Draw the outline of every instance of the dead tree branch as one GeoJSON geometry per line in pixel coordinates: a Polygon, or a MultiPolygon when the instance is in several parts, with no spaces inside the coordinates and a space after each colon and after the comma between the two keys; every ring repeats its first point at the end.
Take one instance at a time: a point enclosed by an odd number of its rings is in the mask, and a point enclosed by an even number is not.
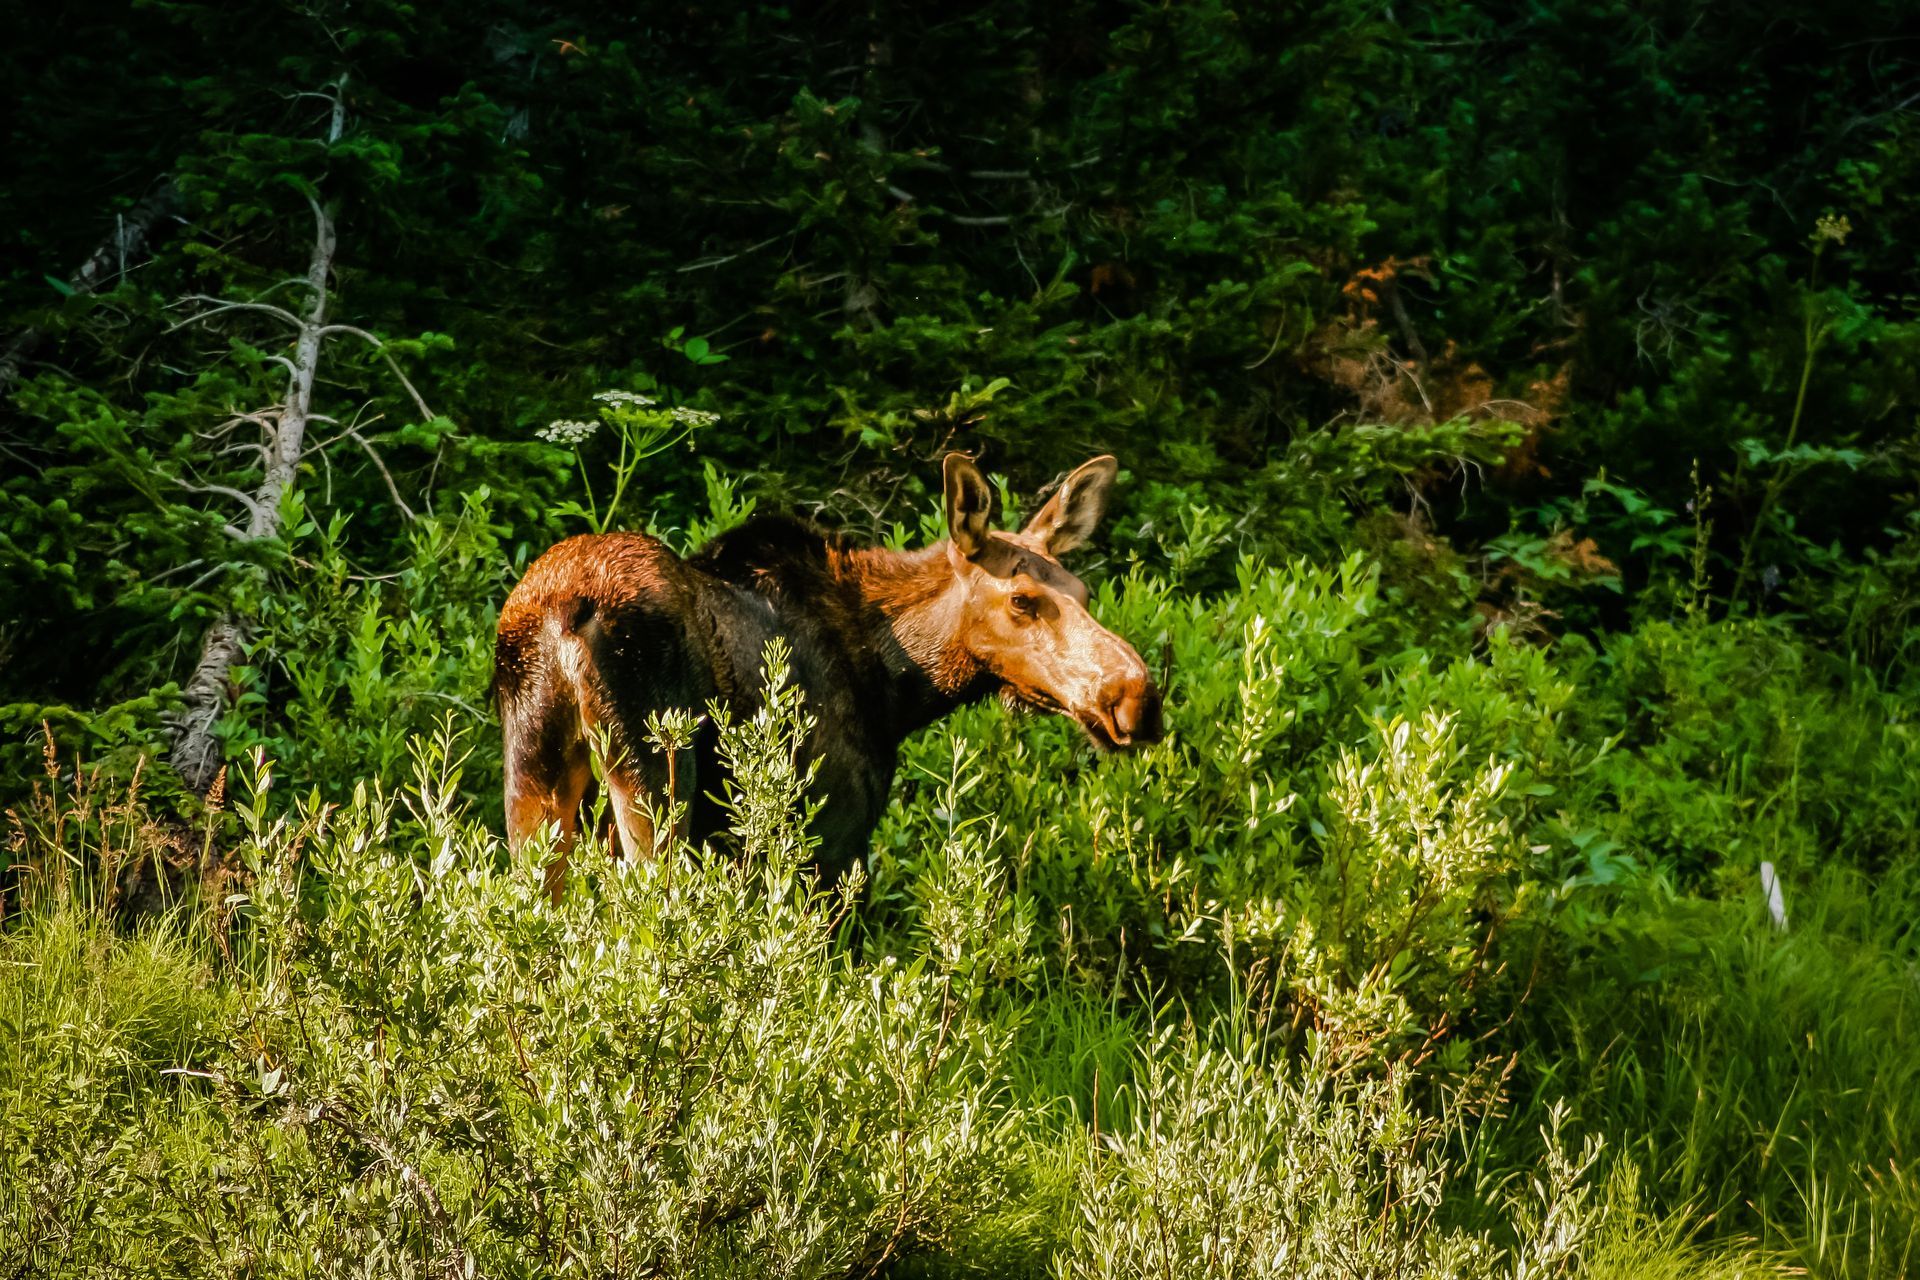
{"type": "MultiPolygon", "coordinates": [[[[124,276],[128,260],[149,242],[163,223],[176,216],[182,204],[178,190],[170,176],[125,214],[117,218],[115,229],[66,281],[75,293],[92,293],[111,275],[124,276]]],[[[15,334],[0,353],[0,395],[6,395],[45,335],[31,326],[15,334]]]]}
{"type": "Polygon", "coordinates": [[[352,325],[336,323],[327,326],[320,331],[320,336],[324,338],[335,333],[344,333],[359,337],[371,344],[379,353],[391,371],[410,395],[421,415],[422,425],[432,422],[435,416],[418,391],[400,368],[387,348],[385,341],[370,332],[352,325]]]}
{"type": "MultiPolygon", "coordinates": [[[[298,331],[285,400],[268,427],[262,480],[248,501],[248,523],[240,538],[249,542],[272,538],[279,534],[283,498],[295,479],[311,414],[313,390],[323,346],[329,295],[328,283],[336,251],[336,233],[330,214],[316,201],[310,200],[315,220],[315,237],[306,280],[310,301],[306,317],[297,319],[298,331]]],[[[231,670],[243,654],[245,630],[239,617],[228,612],[216,618],[206,631],[198,663],[183,692],[183,708],[172,724],[171,764],[191,788],[204,792],[219,769],[220,753],[214,727],[225,704],[231,670]]],[[[241,309],[241,304],[223,304],[222,309],[241,309]]]]}
{"type": "Polygon", "coordinates": [[[368,456],[383,478],[392,500],[406,521],[410,522],[417,519],[417,515],[403,499],[391,473],[384,461],[371,443],[357,430],[349,427],[345,429],[345,434],[355,441],[368,456]]]}
{"type": "Polygon", "coordinates": [[[301,318],[284,308],[256,301],[225,301],[205,295],[190,295],[182,301],[189,302],[205,302],[218,304],[207,310],[199,312],[171,326],[163,332],[170,334],[180,329],[206,320],[223,313],[239,310],[263,312],[282,320],[297,329],[302,323],[301,318]]]}
{"type": "MultiPolygon", "coordinates": [[[[295,485],[302,459],[349,437],[371,459],[400,515],[409,522],[418,518],[401,494],[390,468],[372,442],[353,425],[346,426],[334,440],[308,445],[309,429],[316,423],[340,424],[313,409],[313,397],[319,366],[329,338],[354,336],[372,345],[407,392],[425,423],[436,417],[394,359],[384,339],[360,327],[328,320],[329,284],[338,243],[330,212],[310,198],[316,232],[304,283],[308,300],[304,314],[257,300],[233,300],[196,294],[184,300],[205,307],[173,328],[232,313],[260,314],[290,327],[294,339],[293,354],[266,357],[287,370],[287,392],[279,404],[249,411],[237,411],[225,422],[199,438],[224,445],[220,453],[258,452],[261,467],[259,483],[250,494],[227,485],[174,482],[191,491],[233,498],[247,508],[246,527],[228,526],[226,532],[238,542],[256,542],[280,536],[284,498],[295,485]],[[234,428],[250,422],[260,429],[260,442],[226,443],[234,428]]],[[[247,637],[244,620],[230,611],[214,619],[205,633],[199,660],[183,692],[184,707],[171,724],[173,768],[196,790],[205,791],[222,762],[215,727],[226,702],[232,669],[242,657],[247,637]]]]}

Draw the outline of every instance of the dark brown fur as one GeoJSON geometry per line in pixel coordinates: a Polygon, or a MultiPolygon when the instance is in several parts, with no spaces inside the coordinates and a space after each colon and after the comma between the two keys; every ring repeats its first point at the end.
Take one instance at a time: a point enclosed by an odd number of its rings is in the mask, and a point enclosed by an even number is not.
{"type": "Polygon", "coordinates": [[[857,547],[794,520],[758,518],[683,560],[651,536],[631,533],[579,536],[558,544],[534,562],[503,608],[498,630],[495,683],[505,734],[508,832],[516,846],[548,823],[558,827],[561,855],[549,884],[556,894],[582,803],[592,784],[588,742],[604,736],[611,807],[629,856],[653,849],[652,809],[672,793],[690,806],[688,835],[707,840],[724,830],[716,731],[703,723],[692,748],[670,763],[644,742],[648,714],[677,706],[702,711],[714,699],[743,716],[760,706],[766,643],[784,637],[814,728],[803,749],[819,765],[818,862],[829,880],[865,856],[906,736],[965,703],[1000,689],[1019,701],[1073,715],[1102,747],[1153,741],[1159,737],[1159,696],[1137,654],[1085,613],[1086,590],[1052,555],[1080,541],[1096,519],[1114,469],[1110,458],[1087,464],[1021,535],[985,529],[985,481],[958,455],[947,462],[950,539],[910,553],[857,547]]]}

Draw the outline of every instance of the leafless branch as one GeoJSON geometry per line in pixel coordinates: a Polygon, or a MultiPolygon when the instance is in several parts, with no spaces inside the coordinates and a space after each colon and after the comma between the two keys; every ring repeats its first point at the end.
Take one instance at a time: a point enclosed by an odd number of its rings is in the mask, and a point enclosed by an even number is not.
{"type": "MultiPolygon", "coordinates": [[[[1007,226],[1027,217],[1053,217],[1065,213],[1071,206],[1065,203],[1049,210],[1037,210],[1017,215],[1010,214],[990,215],[964,215],[951,213],[939,208],[929,206],[925,209],[930,215],[944,218],[958,226],[990,227],[1007,226]]],[[[890,195],[904,203],[918,203],[917,198],[910,192],[894,184],[888,184],[887,190],[890,195]]]]}
{"type": "Polygon", "coordinates": [[[1390,278],[1385,283],[1385,291],[1390,309],[1406,343],[1417,361],[1420,370],[1425,371],[1430,363],[1428,353],[1413,325],[1396,281],[1390,278]]]}
{"type": "MultiPolygon", "coordinates": [[[[903,166],[922,171],[954,175],[967,180],[989,182],[997,181],[1006,182],[1035,181],[1037,176],[1032,169],[1004,169],[986,168],[961,170],[926,156],[915,156],[903,166]]],[[[1102,158],[1100,153],[1096,152],[1082,159],[1070,162],[1062,167],[1068,172],[1087,168],[1099,163],[1102,158]]]]}
{"type": "Polygon", "coordinates": [[[196,568],[205,563],[204,558],[195,558],[164,570],[147,579],[149,584],[161,581],[176,574],[196,568]]]}
{"type": "Polygon", "coordinates": [[[259,518],[260,514],[259,504],[256,497],[229,486],[216,484],[193,484],[173,477],[173,482],[181,488],[193,493],[214,494],[229,497],[243,504],[253,518],[259,518]]]}
{"type": "Polygon", "coordinates": [[[209,441],[224,440],[243,423],[251,423],[270,434],[276,428],[278,416],[282,409],[278,404],[251,411],[235,411],[232,417],[209,432],[195,432],[197,438],[209,441]]]}
{"type": "Polygon", "coordinates": [[[682,274],[717,267],[759,251],[779,241],[783,236],[775,236],[731,254],[700,259],[676,268],[675,273],[682,274]]]}
{"type": "Polygon", "coordinates": [[[297,328],[302,324],[300,318],[286,309],[270,304],[254,301],[232,301],[204,295],[192,295],[182,301],[218,304],[208,310],[196,313],[169,327],[164,333],[171,333],[229,311],[256,311],[271,315],[297,328]]]}
{"type": "Polygon", "coordinates": [[[323,338],[337,332],[345,333],[362,338],[374,346],[397,378],[409,393],[422,416],[422,423],[431,422],[435,416],[417,390],[402,371],[388,350],[386,342],[370,332],[352,325],[336,323],[322,327],[318,335],[323,338]]]}
{"type": "Polygon", "coordinates": [[[220,574],[234,567],[233,562],[222,562],[209,568],[190,583],[183,590],[183,594],[191,595],[220,574]]]}
{"type": "MultiPolygon", "coordinates": [[[[342,427],[340,434],[309,449],[307,453],[319,453],[325,458],[327,448],[342,439],[353,439],[371,459],[383,478],[393,502],[406,521],[411,522],[417,519],[417,515],[402,497],[393,476],[382,458],[375,448],[355,426],[342,427]]],[[[334,419],[314,414],[310,421],[323,421],[338,425],[334,419]]]]}

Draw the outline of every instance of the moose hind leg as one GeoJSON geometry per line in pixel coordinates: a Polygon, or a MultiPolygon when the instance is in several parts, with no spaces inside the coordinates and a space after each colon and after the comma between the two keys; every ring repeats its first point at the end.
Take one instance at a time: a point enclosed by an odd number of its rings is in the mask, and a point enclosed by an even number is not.
{"type": "Polygon", "coordinates": [[[546,869],[545,888],[557,902],[564,884],[569,855],[577,839],[580,807],[592,780],[590,755],[571,709],[545,708],[541,714],[516,714],[510,711],[505,717],[505,801],[509,846],[517,850],[544,828],[555,828],[554,858],[546,869]]]}
{"type": "Polygon", "coordinates": [[[653,856],[655,844],[655,824],[653,818],[657,806],[664,803],[664,797],[656,798],[656,792],[642,782],[640,770],[625,767],[609,771],[607,782],[613,816],[624,855],[630,859],[653,856]]]}
{"type": "Polygon", "coordinates": [[[607,769],[607,785],[624,853],[629,858],[654,856],[660,834],[659,825],[667,820],[670,810],[680,808],[680,819],[671,834],[674,839],[687,837],[686,813],[693,786],[693,752],[683,749],[671,763],[664,754],[648,750],[638,760],[620,762],[607,769]]]}

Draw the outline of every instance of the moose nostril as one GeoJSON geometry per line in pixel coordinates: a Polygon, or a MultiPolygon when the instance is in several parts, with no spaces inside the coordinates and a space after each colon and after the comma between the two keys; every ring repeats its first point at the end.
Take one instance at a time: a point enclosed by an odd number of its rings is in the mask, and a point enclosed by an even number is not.
{"type": "Polygon", "coordinates": [[[1161,737],[1161,703],[1158,691],[1149,683],[1124,686],[1114,691],[1106,705],[1105,713],[1117,745],[1157,742],[1161,737]]]}
{"type": "Polygon", "coordinates": [[[1130,705],[1131,734],[1138,740],[1149,743],[1157,742],[1164,736],[1162,700],[1158,690],[1150,685],[1130,705]]]}

